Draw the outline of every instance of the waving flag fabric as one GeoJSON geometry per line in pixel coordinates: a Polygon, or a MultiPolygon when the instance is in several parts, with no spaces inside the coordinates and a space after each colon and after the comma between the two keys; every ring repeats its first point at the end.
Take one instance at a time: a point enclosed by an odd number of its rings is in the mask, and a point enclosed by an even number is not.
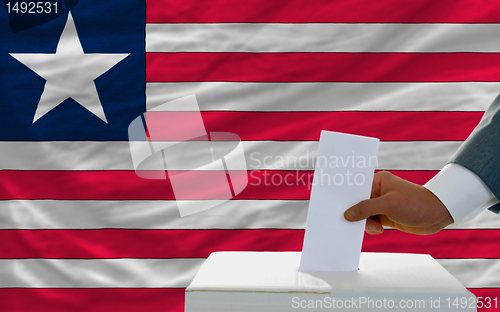
{"type": "MultiPolygon", "coordinates": [[[[361,0],[310,1],[296,0],[262,1],[129,0],[111,1],[81,0],[69,11],[41,25],[13,32],[6,7],[0,17],[0,184],[0,311],[184,311],[184,291],[205,258],[215,251],[301,251],[316,150],[321,129],[381,138],[378,167],[421,185],[434,176],[478,123],[485,109],[500,91],[500,4],[493,1],[415,1],[403,4],[394,0],[371,1],[361,0]],[[181,218],[168,180],[147,180],[136,175],[130,154],[127,127],[138,116],[169,101],[195,93],[207,132],[232,132],[241,138],[248,169],[248,186],[232,200],[208,211],[181,218]]],[[[430,254],[477,296],[495,298],[500,295],[500,250],[498,243],[500,217],[488,212],[458,229],[446,229],[435,235],[421,237],[388,230],[380,236],[365,236],[363,251],[426,253],[430,254]]],[[[194,200],[209,200],[201,194],[194,194],[194,200]]],[[[188,118],[178,121],[189,124],[188,118]]]]}

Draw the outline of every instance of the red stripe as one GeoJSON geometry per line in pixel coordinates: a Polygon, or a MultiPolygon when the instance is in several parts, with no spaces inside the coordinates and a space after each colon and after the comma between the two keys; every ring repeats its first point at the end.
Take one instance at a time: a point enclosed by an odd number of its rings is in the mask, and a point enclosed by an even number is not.
{"type": "Polygon", "coordinates": [[[394,230],[387,230],[382,234],[373,236],[365,234],[363,245],[363,251],[370,252],[395,252],[429,254],[436,258],[444,259],[449,258],[500,258],[500,249],[496,248],[498,239],[500,236],[500,230],[444,230],[435,234],[424,236],[409,234],[394,230]]]}
{"type": "MultiPolygon", "coordinates": [[[[326,130],[375,137],[385,141],[462,141],[466,139],[479,122],[484,112],[396,112],[392,111],[376,112],[348,111],[324,112],[211,112],[201,112],[202,117],[206,130],[210,132],[230,132],[236,134],[243,140],[315,141],[319,140],[321,131],[326,130]]],[[[178,136],[182,135],[182,131],[189,131],[192,129],[187,126],[177,131],[168,131],[163,125],[170,119],[182,118],[188,126],[190,119],[199,118],[199,112],[153,112],[147,116],[148,128],[155,128],[153,140],[177,140],[178,136]]]]}
{"type": "Polygon", "coordinates": [[[62,312],[74,311],[97,312],[142,312],[144,311],[151,312],[157,311],[184,312],[184,295],[185,289],[132,289],[128,288],[124,289],[51,289],[15,288],[13,289],[0,289],[0,306],[2,312],[39,311],[62,312]]]}
{"type": "MultiPolygon", "coordinates": [[[[135,230],[114,229],[104,229],[100,230],[0,230],[0,239],[2,246],[0,253],[1,259],[25,258],[56,258],[79,259],[104,258],[204,258],[216,251],[301,251],[302,247],[304,230],[275,230],[271,229],[253,230],[135,230]]],[[[363,251],[431,254],[435,258],[500,258],[500,250],[497,246],[500,235],[500,230],[445,230],[431,236],[419,236],[391,230],[377,236],[364,235],[363,251]]]]}
{"type": "MultiPolygon", "coordinates": [[[[129,312],[147,311],[152,312],[184,312],[185,289],[153,289],[149,288],[135,289],[50,289],[43,288],[37,289],[29,288],[17,289],[0,289],[0,301],[2,305],[2,312],[35,311],[33,310],[56,312],[78,311],[95,312],[108,312],[112,311],[129,312]]],[[[487,300],[491,300],[491,308],[478,308],[478,312],[496,311],[500,306],[500,288],[467,288],[478,297],[482,297],[483,305],[487,300]]]]}
{"type": "MultiPolygon", "coordinates": [[[[0,191],[0,200],[21,199],[93,200],[176,200],[169,180],[156,180],[139,178],[134,171],[26,171],[4,170],[0,172],[1,185],[0,191]]],[[[310,186],[313,176],[313,171],[282,171],[261,170],[248,172],[248,186],[234,199],[285,199],[304,200],[310,198],[310,186]]],[[[201,184],[207,188],[202,191],[194,191],[187,196],[178,199],[219,199],[220,189],[227,186],[215,183],[209,185],[201,184]]],[[[396,175],[415,183],[424,184],[435,175],[438,171],[390,171],[396,175]]],[[[196,181],[210,181],[212,176],[221,172],[205,171],[194,171],[189,174],[189,183],[196,181]]]]}
{"type": "Polygon", "coordinates": [[[146,53],[146,78],[148,82],[187,82],[210,81],[258,82],[454,82],[477,81],[500,81],[500,53],[495,53],[146,53]]]}
{"type": "Polygon", "coordinates": [[[494,1],[461,0],[451,1],[416,0],[405,2],[403,6],[399,0],[380,0],[376,1],[354,0],[317,0],[313,1],[297,0],[275,0],[271,1],[261,0],[245,1],[217,0],[205,1],[201,6],[198,0],[147,0],[146,22],[151,23],[194,23],[257,22],[261,23],[274,22],[298,23],[303,22],[333,22],[352,23],[367,22],[390,23],[496,23],[500,22],[500,9],[498,3],[494,1]]]}

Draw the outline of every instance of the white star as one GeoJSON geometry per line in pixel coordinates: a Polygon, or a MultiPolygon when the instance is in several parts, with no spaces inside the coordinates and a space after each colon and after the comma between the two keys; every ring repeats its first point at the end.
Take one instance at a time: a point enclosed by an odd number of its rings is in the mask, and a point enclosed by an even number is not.
{"type": "Polygon", "coordinates": [[[81,45],[71,13],[69,13],[67,21],[57,46],[55,54],[43,54],[39,53],[25,54],[9,54],[46,80],[46,83],[34,116],[33,123],[68,98],[72,98],[95,115],[107,123],[106,118],[93,80],[100,76],[130,54],[85,54],[81,45]]]}

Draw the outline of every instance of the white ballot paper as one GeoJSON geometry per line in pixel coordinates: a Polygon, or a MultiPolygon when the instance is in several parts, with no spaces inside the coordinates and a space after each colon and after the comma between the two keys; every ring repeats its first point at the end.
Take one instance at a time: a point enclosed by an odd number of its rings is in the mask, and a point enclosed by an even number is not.
{"type": "Polygon", "coordinates": [[[299,269],[302,272],[327,271],[357,271],[359,263],[364,232],[365,221],[349,222],[344,219],[343,214],[348,208],[361,201],[370,198],[371,189],[377,158],[379,139],[361,136],[326,131],[322,131],[319,144],[307,219],[304,241],[299,269]]]}

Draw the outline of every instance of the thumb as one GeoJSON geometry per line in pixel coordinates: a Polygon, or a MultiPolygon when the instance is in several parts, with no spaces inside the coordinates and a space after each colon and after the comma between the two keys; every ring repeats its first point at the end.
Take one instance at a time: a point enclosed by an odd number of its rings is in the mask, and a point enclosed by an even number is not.
{"type": "Polygon", "coordinates": [[[355,205],[345,211],[344,216],[346,220],[351,222],[358,221],[369,218],[371,216],[382,214],[386,214],[387,206],[386,200],[383,195],[380,197],[374,198],[362,201],[355,205]]]}

